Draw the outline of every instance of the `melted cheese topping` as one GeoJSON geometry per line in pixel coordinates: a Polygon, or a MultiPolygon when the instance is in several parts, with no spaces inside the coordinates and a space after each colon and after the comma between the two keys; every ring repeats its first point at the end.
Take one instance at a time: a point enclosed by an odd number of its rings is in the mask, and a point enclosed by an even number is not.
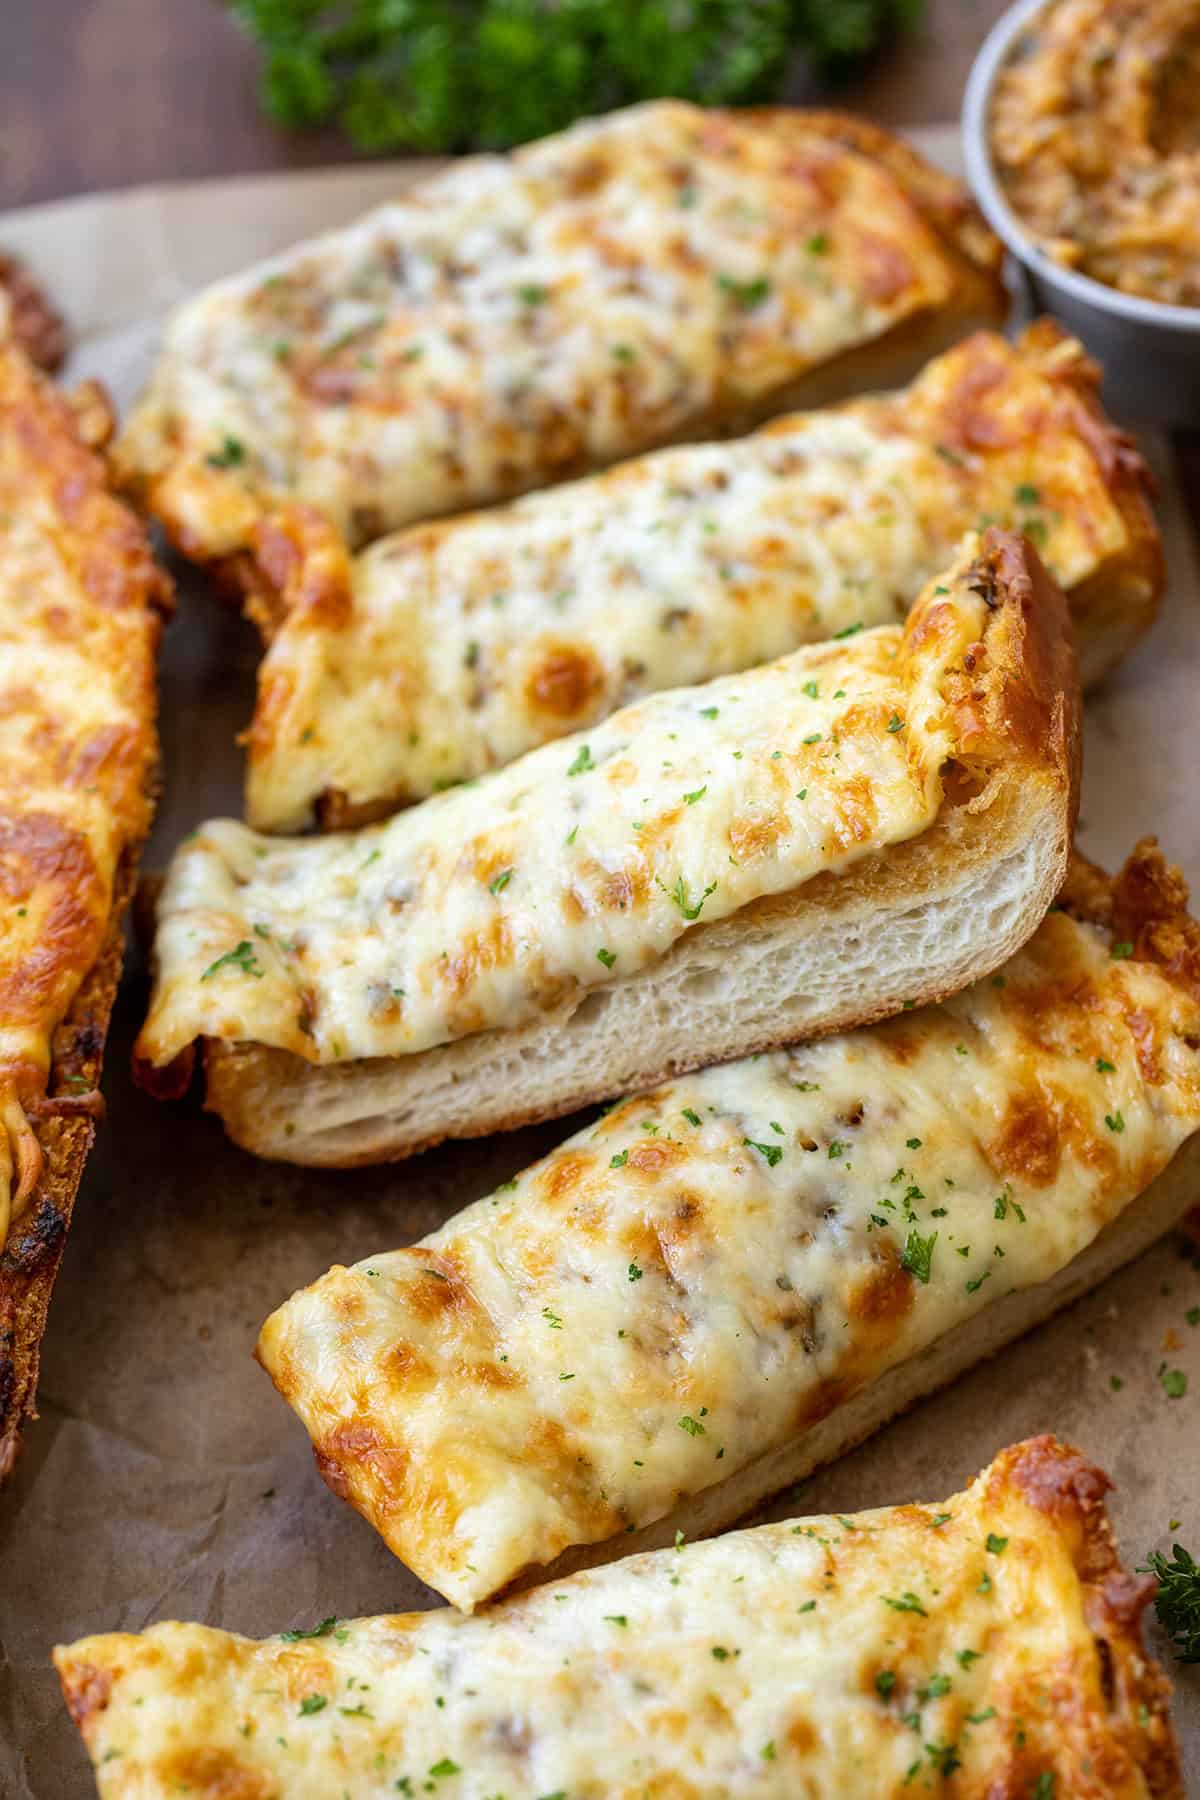
{"type": "Polygon", "coordinates": [[[156,986],[137,1054],[154,1066],[168,1063],[197,1037],[253,1041],[293,1051],[311,1062],[414,1053],[484,1029],[516,1025],[584,988],[630,976],[659,960],[693,923],[723,918],[761,897],[795,890],[813,875],[924,831],[940,811],[943,766],[956,744],[954,715],[941,686],[984,632],[987,607],[971,584],[970,556],[917,604],[906,635],[889,626],[698,688],[663,692],[614,715],[587,734],[542,747],[486,779],[430,800],[377,828],[322,839],[272,840],[229,820],[208,824],[176,853],[159,907],[156,986]]]}
{"type": "Polygon", "coordinates": [[[54,1035],[105,941],[119,862],[147,828],[153,759],[154,659],[159,621],[151,603],[162,595],[141,528],[105,491],[102,467],[81,443],[68,404],[40,381],[17,351],[0,349],[0,897],[0,1245],[35,1191],[43,1162],[32,1117],[45,1108],[54,1035]]]}
{"type": "Polygon", "coordinates": [[[741,442],[671,450],[500,510],[386,539],[349,566],[309,520],[298,564],[287,541],[264,544],[265,558],[281,557],[291,609],[262,662],[248,773],[247,816],[262,830],[295,830],[311,823],[315,802],[331,791],[352,808],[409,801],[508,762],[537,744],[585,726],[643,693],[751,666],[811,641],[901,618],[922,584],[947,564],[962,533],[983,519],[1028,531],[1059,583],[1072,588],[1127,548],[1130,534],[1099,464],[1095,425],[1072,389],[1081,353],[1068,339],[1040,352],[982,334],[932,364],[908,392],[783,421],[741,442]]]}
{"type": "Polygon", "coordinates": [[[473,157],[346,229],[302,245],[189,301],[170,322],[158,371],[121,448],[128,478],[145,486],[189,555],[217,557],[242,545],[264,491],[321,506],[347,538],[360,543],[414,519],[486,501],[666,440],[721,408],[754,407],[801,374],[956,296],[958,265],[895,173],[799,115],[736,116],[665,101],[591,121],[505,157],[473,157]]]}
{"type": "Polygon", "coordinates": [[[1131,294],[1180,306],[1200,306],[1200,24],[1199,0],[1053,0],[1021,33],[995,83],[990,120],[990,142],[998,176],[1018,217],[1034,233],[1044,252],[1065,266],[1131,294]]]}
{"type": "Polygon", "coordinates": [[[1106,934],[1055,913],[1003,971],[935,1008],[803,1047],[706,1070],[629,1101],[416,1245],[333,1271],[281,1307],[264,1326],[258,1355],[309,1431],[326,1475],[426,1582],[467,1608],[567,1548],[646,1525],[790,1439],[896,1363],[915,1356],[998,1297],[1049,1280],[1131,1202],[1200,1123],[1199,1006],[1151,963],[1114,957],[1106,934]]]}
{"type": "Polygon", "coordinates": [[[460,1800],[570,1796],[568,1800],[730,1800],[737,1794],[769,1800],[886,1800],[933,1791],[979,1800],[987,1796],[1101,1793],[1111,1800],[1145,1800],[1152,1762],[1168,1781],[1175,1761],[1161,1704],[1136,1706],[1148,1674],[1130,1624],[1092,1608],[1114,1558],[1082,1496],[1103,1493],[1103,1477],[1049,1439],[1005,1451],[968,1489],[939,1508],[915,1506],[772,1525],[616,1564],[465,1619],[446,1612],[325,1623],[316,1636],[256,1642],[198,1625],[158,1624],[143,1634],[89,1637],[55,1656],[72,1712],[84,1735],[104,1800],[161,1800],[184,1791],[213,1800],[379,1800],[397,1793],[460,1800]]]}

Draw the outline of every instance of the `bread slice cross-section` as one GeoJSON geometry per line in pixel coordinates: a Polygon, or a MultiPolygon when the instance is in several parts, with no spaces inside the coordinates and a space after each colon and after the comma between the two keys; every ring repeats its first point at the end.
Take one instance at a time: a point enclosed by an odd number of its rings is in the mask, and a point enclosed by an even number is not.
{"type": "Polygon", "coordinates": [[[533,751],[506,768],[357,833],[293,840],[264,837],[228,820],[206,825],[176,852],[158,910],[155,993],[137,1048],[141,1078],[167,1092],[186,1086],[195,1042],[203,1042],[209,1101],[236,1140],[261,1155],[332,1166],[400,1157],[447,1137],[482,1134],[605,1099],[691,1068],[862,1022],[953,991],[1003,961],[1035,928],[1064,878],[1075,798],[1079,694],[1064,600],[1025,541],[992,530],[921,594],[904,627],[880,627],[699,688],[657,693],[586,732],[533,751]]]}

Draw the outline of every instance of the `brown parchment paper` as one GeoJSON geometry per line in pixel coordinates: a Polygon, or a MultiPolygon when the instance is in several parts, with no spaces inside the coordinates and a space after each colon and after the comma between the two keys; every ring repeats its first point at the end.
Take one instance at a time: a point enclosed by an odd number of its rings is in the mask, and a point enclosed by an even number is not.
{"type": "MultiPolygon", "coordinates": [[[[139,1629],[161,1617],[195,1618],[258,1636],[317,1619],[439,1604],[319,1482],[305,1433],[249,1356],[266,1312],[329,1266],[412,1240],[561,1140],[571,1122],[441,1150],[394,1169],[324,1174],[259,1164],[233,1148],[195,1106],[157,1106],[130,1087],[127,1053],[147,995],[144,963],[133,954],[117,1011],[105,1079],[109,1116],[86,1174],[43,1349],[40,1412],[9,1490],[0,1497],[0,1794],[8,1800],[85,1800],[94,1790],[47,1659],[51,1644],[101,1629],[139,1629]]],[[[1200,1300],[1200,1274],[1167,1242],[1075,1307],[809,1482],[790,1511],[835,1510],[945,1496],[1009,1441],[1049,1428],[1077,1441],[1116,1477],[1115,1520],[1130,1563],[1176,1536],[1200,1550],[1200,1334],[1184,1317],[1200,1300]],[[1162,1361],[1189,1373],[1190,1393],[1169,1401],[1156,1376],[1162,1361]]],[[[72,201],[0,218],[0,245],[28,256],[70,318],[77,349],[67,376],[103,375],[124,408],[147,372],[162,311],[196,286],[311,231],[342,222],[412,178],[414,164],[171,187],[72,201]]],[[[1200,711],[1200,570],[1163,443],[1145,442],[1160,475],[1172,588],[1152,638],[1088,707],[1082,844],[1110,865],[1151,828],[1200,890],[1200,768],[1194,727],[1200,711]]],[[[162,663],[162,710],[166,787],[148,863],[153,868],[199,818],[240,809],[240,759],[233,738],[250,716],[256,640],[185,572],[162,663]]],[[[1176,1716],[1194,1792],[1200,1795],[1200,1669],[1177,1669],[1176,1716]]],[[[955,161],[953,132],[924,134],[930,153],[955,161]]]]}

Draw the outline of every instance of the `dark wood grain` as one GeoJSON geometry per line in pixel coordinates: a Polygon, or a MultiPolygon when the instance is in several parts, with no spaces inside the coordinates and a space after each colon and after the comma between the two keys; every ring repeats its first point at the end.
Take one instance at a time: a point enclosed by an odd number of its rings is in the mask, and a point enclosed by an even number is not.
{"type": "MultiPolygon", "coordinates": [[[[257,102],[257,52],[219,0],[0,0],[0,207],[11,207],[72,194],[152,181],[347,161],[353,153],[337,132],[287,133],[266,121],[257,102]]],[[[967,68],[988,26],[1003,8],[1003,0],[927,0],[926,20],[918,36],[893,48],[835,88],[818,84],[799,66],[788,86],[788,99],[849,104],[893,125],[939,122],[956,117],[967,68]]]]}

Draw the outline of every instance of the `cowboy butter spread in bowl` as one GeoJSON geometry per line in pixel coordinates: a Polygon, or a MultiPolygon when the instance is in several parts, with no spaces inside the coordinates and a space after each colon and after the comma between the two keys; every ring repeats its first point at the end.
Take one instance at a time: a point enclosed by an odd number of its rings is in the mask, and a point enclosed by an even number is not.
{"type": "Polygon", "coordinates": [[[980,52],[968,86],[962,117],[968,172],[989,221],[1024,265],[1037,303],[1061,315],[1105,364],[1108,401],[1137,418],[1200,424],[1200,0],[1034,0],[1015,6],[998,22],[980,52]]]}

